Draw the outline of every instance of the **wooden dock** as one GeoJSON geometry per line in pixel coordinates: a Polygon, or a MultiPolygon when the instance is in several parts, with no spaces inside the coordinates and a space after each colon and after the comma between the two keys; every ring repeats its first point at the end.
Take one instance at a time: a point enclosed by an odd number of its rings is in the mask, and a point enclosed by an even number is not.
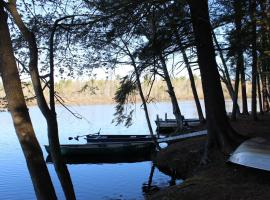
{"type": "Polygon", "coordinates": [[[179,135],[175,136],[165,137],[167,138],[161,138],[156,141],[159,143],[164,143],[162,142],[169,143],[180,141],[184,139],[200,136],[207,135],[207,130],[203,130],[201,131],[200,131],[184,134],[179,135]]]}
{"type": "MultiPolygon", "coordinates": [[[[168,119],[167,117],[167,113],[165,113],[165,117],[164,120],[157,115],[155,122],[157,126],[156,131],[160,134],[167,135],[165,134],[173,133],[177,128],[177,123],[176,119],[168,119]]],[[[182,120],[184,128],[185,127],[194,127],[199,125],[200,124],[200,120],[196,118],[192,119],[185,119],[183,116],[182,120]]]]}

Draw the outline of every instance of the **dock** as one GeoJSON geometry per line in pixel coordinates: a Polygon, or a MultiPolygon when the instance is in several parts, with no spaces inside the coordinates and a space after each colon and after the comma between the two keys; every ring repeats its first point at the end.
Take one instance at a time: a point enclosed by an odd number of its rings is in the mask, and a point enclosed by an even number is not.
{"type": "Polygon", "coordinates": [[[161,138],[156,141],[159,143],[163,143],[163,142],[167,143],[171,143],[183,140],[184,139],[186,139],[194,137],[207,135],[207,130],[201,130],[203,131],[198,131],[190,133],[178,135],[176,136],[172,136],[164,138],[161,138]]]}
{"type": "MultiPolygon", "coordinates": [[[[177,128],[177,124],[176,119],[168,119],[167,117],[167,113],[165,113],[165,117],[164,120],[157,115],[155,122],[157,126],[157,127],[156,131],[161,134],[166,134],[174,132],[177,128]]],[[[187,127],[191,127],[198,126],[200,124],[200,120],[196,118],[192,119],[185,119],[184,117],[182,118],[183,126],[187,127]]]]}

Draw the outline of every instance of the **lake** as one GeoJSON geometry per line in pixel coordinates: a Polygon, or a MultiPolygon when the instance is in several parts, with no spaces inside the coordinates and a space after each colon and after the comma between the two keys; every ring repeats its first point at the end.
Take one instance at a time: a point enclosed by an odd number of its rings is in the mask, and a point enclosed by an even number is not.
{"type": "MultiPolygon", "coordinates": [[[[143,187],[148,181],[152,165],[151,161],[132,163],[104,164],[69,164],[68,167],[73,183],[77,199],[81,200],[92,199],[96,200],[103,199],[144,199],[143,187]]],[[[97,132],[101,127],[101,134],[149,134],[143,111],[141,105],[137,103],[134,115],[133,125],[128,128],[121,125],[116,127],[112,122],[114,110],[114,105],[71,106],[70,109],[74,112],[78,113],[83,116],[82,120],[76,118],[65,109],[61,107],[57,107],[57,114],[59,126],[59,131],[60,143],[76,143],[67,139],[70,136],[82,135],[97,132]]],[[[7,111],[0,113],[0,131],[1,135],[0,146],[0,192],[1,200],[8,200],[35,199],[34,190],[28,172],[23,154],[16,136],[10,114],[7,111]]],[[[46,123],[42,115],[37,107],[31,107],[29,110],[36,134],[42,148],[45,159],[47,155],[43,145],[48,144],[46,123]]],[[[168,114],[168,118],[173,118],[171,104],[166,103],[149,104],[149,112],[154,130],[156,127],[154,123],[157,114],[163,118],[166,111],[168,114]]],[[[197,117],[196,108],[193,101],[181,101],[179,103],[182,114],[187,118],[192,118],[197,117]]],[[[171,178],[156,169],[155,168],[152,185],[161,188],[169,186],[171,178]]],[[[47,164],[51,176],[59,199],[64,199],[64,195],[61,188],[52,164],[47,164]]],[[[228,103],[228,108],[231,108],[231,103],[228,103]]],[[[79,143],[85,143],[82,138],[79,143]]],[[[177,184],[181,183],[180,179],[177,184]]]]}

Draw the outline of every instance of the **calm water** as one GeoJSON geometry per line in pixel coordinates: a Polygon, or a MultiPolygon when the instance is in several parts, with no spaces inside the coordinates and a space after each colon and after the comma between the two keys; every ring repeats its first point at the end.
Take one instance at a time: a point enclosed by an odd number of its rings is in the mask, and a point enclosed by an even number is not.
{"type": "MultiPolygon", "coordinates": [[[[92,199],[96,200],[103,199],[142,199],[144,198],[142,189],[143,185],[147,183],[152,164],[149,160],[148,162],[112,164],[85,164],[67,165],[71,175],[77,199],[92,199]]],[[[0,200],[16,199],[20,200],[25,199],[35,199],[35,196],[24,158],[15,133],[9,113],[0,113],[0,132],[1,136],[0,145],[0,200]]],[[[75,119],[71,114],[61,107],[57,108],[60,136],[60,143],[70,143],[75,142],[67,140],[69,136],[92,133],[98,131],[101,127],[101,133],[106,134],[148,134],[147,124],[144,119],[144,112],[138,104],[134,117],[134,124],[127,129],[123,126],[115,126],[111,123],[114,111],[114,105],[92,105],[90,106],[74,106],[70,108],[74,111],[80,114],[86,118],[83,120],[75,119]]],[[[43,149],[45,159],[47,155],[44,149],[43,145],[48,144],[46,132],[46,123],[37,107],[32,107],[30,110],[32,121],[39,141],[43,149]]],[[[154,129],[155,127],[154,122],[158,113],[160,117],[164,117],[164,113],[168,112],[168,117],[172,117],[171,105],[167,103],[150,104],[150,115],[154,129]]],[[[197,116],[195,106],[193,101],[184,101],[179,103],[181,110],[186,118],[197,116]]],[[[153,185],[163,188],[169,185],[170,177],[160,172],[156,168],[153,178],[153,185]]],[[[59,199],[64,199],[64,196],[52,165],[48,163],[48,167],[59,199]]],[[[83,139],[79,142],[84,143],[83,139]]]]}

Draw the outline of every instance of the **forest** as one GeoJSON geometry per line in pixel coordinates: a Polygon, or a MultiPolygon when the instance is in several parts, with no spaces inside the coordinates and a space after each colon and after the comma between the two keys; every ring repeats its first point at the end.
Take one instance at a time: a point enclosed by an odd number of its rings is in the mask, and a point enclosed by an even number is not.
{"type": "Polygon", "coordinates": [[[47,134],[52,161],[66,199],[76,199],[71,176],[61,154],[57,113],[56,109],[58,105],[67,106],[65,100],[69,96],[67,92],[59,93],[60,84],[56,80],[88,78],[88,82],[77,89],[90,99],[95,99],[96,92],[99,92],[94,83],[95,75],[93,70],[101,68],[107,72],[116,69],[124,71],[131,69],[114,84],[118,87],[113,93],[106,91],[116,104],[115,119],[116,124],[132,125],[133,109],[129,106],[137,103],[134,96],[138,98],[143,109],[149,133],[152,137],[158,151],[156,162],[170,173],[176,173],[181,178],[187,178],[182,185],[148,196],[149,199],[267,199],[270,195],[267,189],[269,185],[269,172],[258,172],[239,167],[234,168],[225,164],[229,156],[241,143],[250,138],[269,134],[270,86],[270,4],[268,0],[151,0],[144,1],[116,0],[84,0],[80,1],[68,0],[35,0],[0,0],[0,72],[2,80],[0,108],[6,108],[11,116],[18,140],[21,146],[37,199],[58,199],[29,113],[28,101],[35,102],[46,122],[47,134]],[[156,99],[169,101],[177,126],[177,131],[184,130],[183,115],[178,102],[178,98],[187,98],[183,90],[189,86],[200,122],[207,131],[207,137],[172,145],[164,150],[160,148],[155,136],[148,110],[148,104],[156,99]],[[188,80],[183,87],[175,83],[174,72],[186,71],[188,80]],[[227,112],[225,106],[225,97],[232,102],[233,108],[227,112]],[[220,174],[224,174],[223,178],[212,180],[220,174]],[[32,88],[26,96],[27,86],[32,88]],[[203,97],[204,107],[200,104],[203,97]]]}

